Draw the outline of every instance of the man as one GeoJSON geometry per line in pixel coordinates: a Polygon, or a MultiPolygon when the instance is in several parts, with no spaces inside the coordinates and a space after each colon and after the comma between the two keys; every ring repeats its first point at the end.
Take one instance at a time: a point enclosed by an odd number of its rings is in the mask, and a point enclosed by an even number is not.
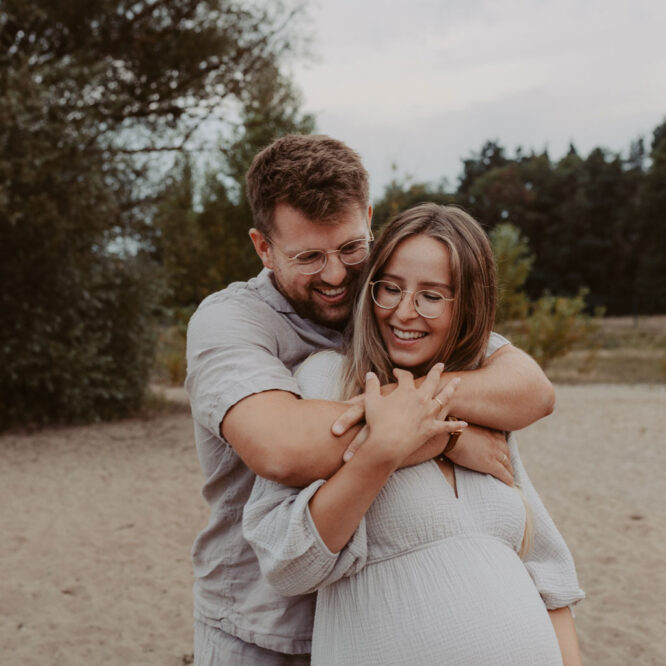
{"type": "MultiPolygon", "coordinates": [[[[312,596],[286,599],[262,581],[255,556],[241,534],[242,511],[256,474],[299,487],[319,478],[328,478],[342,463],[342,455],[359,428],[347,428],[356,416],[343,415],[347,407],[333,402],[302,400],[291,371],[312,352],[341,346],[343,330],[350,317],[357,283],[372,238],[367,174],[357,154],[342,143],[327,137],[290,135],[276,141],[257,155],[247,175],[247,188],[255,225],[249,235],[266,269],[247,283],[236,283],[204,300],[190,322],[188,333],[188,376],[186,385],[191,401],[198,455],[206,480],[202,493],[212,509],[209,522],[195,542],[193,552],[195,575],[195,660],[200,664],[309,664],[311,621],[314,609],[312,596]],[[341,416],[341,436],[333,436],[330,425],[341,416]]],[[[490,356],[479,371],[455,373],[463,378],[449,411],[469,422],[501,430],[516,430],[551,412],[553,399],[552,387],[533,360],[507,343],[490,356]]],[[[512,482],[503,442],[496,436],[474,438],[465,432],[451,457],[456,462],[512,482]]],[[[409,461],[419,462],[440,453],[446,443],[432,440],[409,461]]]]}

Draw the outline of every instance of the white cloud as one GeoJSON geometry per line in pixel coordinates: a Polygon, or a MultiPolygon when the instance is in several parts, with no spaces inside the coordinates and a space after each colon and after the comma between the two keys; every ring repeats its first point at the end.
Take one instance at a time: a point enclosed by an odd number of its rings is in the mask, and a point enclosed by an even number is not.
{"type": "Polygon", "coordinates": [[[508,148],[550,146],[554,157],[562,153],[572,139],[583,153],[598,144],[619,151],[640,133],[649,133],[666,115],[666,48],[662,33],[666,20],[666,4],[658,0],[563,0],[557,3],[531,0],[516,0],[391,3],[374,1],[326,0],[312,5],[311,12],[316,22],[312,48],[321,55],[318,62],[296,69],[296,79],[304,94],[306,108],[317,113],[319,129],[345,140],[362,153],[374,178],[374,190],[377,194],[390,176],[388,165],[396,161],[400,170],[430,181],[458,174],[460,159],[487,139],[496,138],[508,148]]]}

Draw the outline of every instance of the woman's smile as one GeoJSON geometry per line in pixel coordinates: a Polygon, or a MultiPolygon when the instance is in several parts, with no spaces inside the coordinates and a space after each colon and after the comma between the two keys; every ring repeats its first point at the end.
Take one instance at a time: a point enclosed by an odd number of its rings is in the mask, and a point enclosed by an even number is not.
{"type": "Polygon", "coordinates": [[[440,315],[433,318],[425,318],[416,310],[415,293],[422,290],[449,298],[453,294],[449,250],[440,240],[424,235],[417,235],[407,239],[398,246],[377,279],[396,283],[388,289],[393,293],[402,290],[401,299],[395,308],[388,309],[381,307],[375,303],[373,312],[392,364],[398,367],[419,371],[427,367],[435,358],[446,342],[451,327],[452,303],[446,302],[440,315]]]}

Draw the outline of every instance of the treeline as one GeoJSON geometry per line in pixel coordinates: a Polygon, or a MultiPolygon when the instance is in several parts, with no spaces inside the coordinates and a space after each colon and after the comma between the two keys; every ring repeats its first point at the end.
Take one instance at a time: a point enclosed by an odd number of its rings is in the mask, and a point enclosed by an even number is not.
{"type": "MultiPolygon", "coordinates": [[[[151,372],[157,327],[185,319],[204,295],[257,272],[259,265],[246,235],[252,222],[244,191],[244,174],[255,152],[281,133],[314,131],[314,119],[300,110],[299,98],[284,71],[285,58],[300,55],[299,9],[291,9],[291,0],[262,4],[228,0],[90,0],[84,3],[64,3],[53,0],[2,0],[0,14],[0,424],[85,421],[126,415],[140,407],[151,372]],[[211,120],[222,129],[218,139],[199,132],[211,120]]],[[[545,290],[574,294],[581,285],[589,286],[588,305],[604,304],[611,313],[666,312],[664,257],[666,206],[666,125],[658,127],[648,152],[637,141],[627,159],[598,149],[584,159],[573,152],[554,164],[545,153],[508,156],[498,143],[489,143],[465,162],[458,189],[394,181],[375,205],[377,223],[418,200],[455,201],[472,211],[490,230],[500,222],[510,222],[530,241],[526,253],[536,255],[526,286],[533,297],[545,290]]]]}
{"type": "MultiPolygon", "coordinates": [[[[490,141],[464,161],[457,188],[395,179],[386,187],[383,196],[374,203],[374,225],[380,229],[392,215],[424,200],[461,205],[479,219],[489,232],[502,223],[514,226],[526,240],[534,261],[525,285],[528,296],[535,299],[545,293],[574,296],[583,288],[587,289],[586,306],[590,312],[601,306],[607,314],[617,315],[666,313],[666,122],[655,128],[648,152],[641,138],[631,144],[627,157],[598,147],[582,157],[572,145],[564,157],[553,161],[547,153],[526,152],[519,148],[511,158],[498,142],[490,141]]],[[[192,308],[206,294],[236,279],[246,279],[260,267],[246,238],[252,220],[243,195],[243,174],[255,149],[271,134],[246,132],[250,140],[236,146],[245,149],[230,168],[225,156],[218,169],[208,175],[196,206],[195,183],[188,163],[173,174],[173,184],[164,190],[164,201],[156,221],[160,236],[162,262],[168,269],[170,290],[168,300],[170,306],[192,308]]],[[[269,125],[277,134],[299,124],[273,124],[269,125]]]]}
{"type": "Polygon", "coordinates": [[[519,148],[511,158],[498,142],[487,142],[480,151],[465,159],[457,189],[395,180],[387,188],[375,207],[375,218],[379,225],[403,208],[423,200],[461,204],[490,230],[501,224],[511,223],[527,240],[534,260],[525,288],[533,299],[545,292],[573,296],[583,287],[588,288],[587,305],[591,309],[602,305],[607,314],[617,315],[666,313],[666,121],[654,130],[648,153],[641,138],[633,143],[626,157],[597,147],[584,157],[572,146],[564,157],[554,162],[547,153],[526,153],[519,148]]]}
{"type": "MultiPolygon", "coordinates": [[[[204,152],[216,146],[197,138],[206,123],[217,122],[228,137],[219,147],[228,177],[245,164],[243,132],[275,130],[262,122],[273,106],[282,104],[288,120],[290,99],[295,99],[283,70],[284,59],[298,47],[298,10],[291,9],[291,0],[263,4],[229,0],[92,0],[70,3],[53,0],[3,0],[0,6],[0,416],[0,428],[17,423],[78,422],[126,415],[140,407],[152,369],[157,324],[169,317],[167,284],[191,279],[177,257],[165,250],[162,227],[186,241],[191,200],[169,212],[159,206],[171,177],[161,177],[170,156],[204,152]]],[[[206,209],[206,214],[225,220],[219,235],[233,227],[227,208],[243,209],[241,192],[211,188],[219,210],[206,209]]],[[[224,270],[213,275],[222,260],[234,261],[232,250],[209,264],[214,279],[227,280],[224,270]]],[[[173,197],[187,186],[181,181],[168,186],[173,197]]],[[[192,299],[202,293],[194,283],[192,299]]]]}

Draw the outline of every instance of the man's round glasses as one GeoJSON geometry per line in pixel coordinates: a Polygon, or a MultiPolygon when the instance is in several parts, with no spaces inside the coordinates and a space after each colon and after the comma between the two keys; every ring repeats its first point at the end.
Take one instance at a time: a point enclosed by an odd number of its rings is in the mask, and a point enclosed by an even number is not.
{"type": "Polygon", "coordinates": [[[279,250],[282,254],[286,256],[289,262],[294,264],[298,271],[304,275],[313,275],[322,271],[326,266],[329,254],[337,254],[344,265],[351,266],[362,263],[368,257],[370,250],[370,245],[374,238],[371,230],[369,237],[353,240],[344,244],[335,250],[305,250],[293,256],[287,254],[269,238],[270,243],[279,250]]]}
{"type": "Polygon", "coordinates": [[[385,280],[369,282],[371,297],[375,304],[382,309],[391,310],[399,306],[404,294],[412,294],[414,306],[417,313],[425,318],[432,319],[436,318],[444,313],[447,303],[454,301],[454,298],[445,296],[438,291],[430,290],[423,290],[413,291],[403,289],[394,282],[385,280]]]}

